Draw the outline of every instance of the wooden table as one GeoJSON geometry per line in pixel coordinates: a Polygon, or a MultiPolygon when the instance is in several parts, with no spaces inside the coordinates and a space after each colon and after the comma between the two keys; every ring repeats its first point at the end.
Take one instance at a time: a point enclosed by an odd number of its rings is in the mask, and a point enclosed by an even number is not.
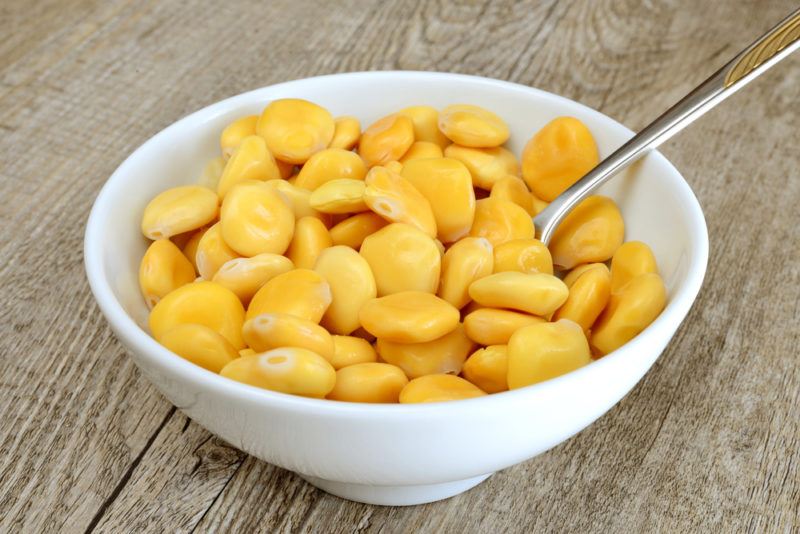
{"type": "Polygon", "coordinates": [[[790,531],[800,529],[800,231],[800,57],[792,58],[712,112],[662,149],[689,181],[704,207],[712,240],[709,268],[701,296],[666,352],[631,394],[594,425],[555,449],[498,474],[465,495],[434,504],[405,508],[376,507],[343,501],[315,489],[291,473],[256,460],[216,439],[178,412],[143,379],[104,322],[85,281],[82,259],[83,226],[97,191],[119,163],[146,139],[185,114],[228,96],[284,80],[334,72],[376,69],[418,69],[471,73],[524,83],[576,99],[638,129],[797,5],[791,0],[735,2],[645,2],[617,0],[527,3],[491,2],[475,3],[281,0],[272,2],[5,0],[0,8],[0,286],[2,290],[0,409],[0,532],[285,531],[522,531],[790,531]]]}

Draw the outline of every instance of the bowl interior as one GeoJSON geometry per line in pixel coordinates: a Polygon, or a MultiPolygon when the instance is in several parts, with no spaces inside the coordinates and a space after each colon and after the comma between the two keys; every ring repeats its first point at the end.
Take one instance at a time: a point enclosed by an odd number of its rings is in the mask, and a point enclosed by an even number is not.
{"type": "MultiPolygon", "coordinates": [[[[326,107],[335,115],[354,115],[362,121],[362,129],[380,117],[410,105],[423,104],[439,108],[454,103],[470,103],[486,107],[506,119],[512,134],[509,147],[518,157],[526,141],[551,119],[563,115],[574,116],[585,122],[596,138],[602,158],[633,135],[630,131],[606,116],[567,99],[523,86],[475,77],[445,74],[405,72],[377,72],[329,76],[288,82],[243,94],[210,106],[179,121],[150,139],[120,166],[101,193],[94,209],[87,234],[87,263],[97,260],[100,274],[123,309],[145,331],[148,311],[138,289],[138,265],[148,243],[139,230],[141,214],[148,201],[158,193],[170,187],[195,183],[207,161],[219,154],[218,140],[221,130],[232,120],[245,114],[257,114],[272,99],[288,97],[305,98],[326,107]]],[[[704,269],[705,226],[699,208],[689,188],[671,164],[658,153],[653,153],[604,186],[600,193],[614,198],[622,210],[626,224],[626,240],[643,240],[654,250],[672,302],[686,286],[691,270],[704,269]]]]}

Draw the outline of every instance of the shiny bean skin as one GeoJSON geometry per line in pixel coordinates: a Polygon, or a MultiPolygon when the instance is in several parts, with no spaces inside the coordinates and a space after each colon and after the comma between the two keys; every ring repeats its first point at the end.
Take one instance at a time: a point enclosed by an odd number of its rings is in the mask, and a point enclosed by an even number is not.
{"type": "Polygon", "coordinates": [[[342,335],[348,335],[360,327],[359,312],[363,304],[377,296],[377,291],[375,279],[368,263],[360,254],[351,248],[344,246],[333,246],[322,251],[315,264],[314,271],[321,275],[329,284],[332,295],[332,300],[322,319],[322,325],[332,333],[342,335]]]}
{"type": "Polygon", "coordinates": [[[525,147],[522,154],[522,175],[529,187],[538,198],[550,202],[599,163],[598,149],[590,131],[581,121],[572,117],[559,117],[550,122],[532,137],[525,147]]]}
{"type": "Polygon", "coordinates": [[[496,393],[508,390],[507,374],[508,370],[508,349],[506,345],[492,345],[480,349],[471,354],[463,365],[462,375],[466,379],[487,393],[496,393]]]}
{"type": "Polygon", "coordinates": [[[284,196],[263,182],[247,181],[235,185],[228,193],[223,202],[220,214],[220,221],[222,236],[226,244],[239,254],[246,257],[264,253],[283,254],[291,242],[295,227],[295,218],[293,210],[284,196]]]}
{"type": "Polygon", "coordinates": [[[399,160],[406,152],[414,142],[414,133],[413,122],[407,116],[399,114],[392,114],[377,121],[368,127],[362,134],[359,142],[358,153],[370,167],[378,165],[384,165],[389,162],[399,160]]]}
{"type": "Polygon", "coordinates": [[[228,363],[239,357],[238,351],[229,343],[227,339],[211,328],[200,324],[187,323],[177,325],[161,334],[158,340],[163,346],[187,360],[210,371],[217,373],[228,363]]]}
{"type": "Polygon", "coordinates": [[[470,297],[477,302],[485,306],[499,308],[509,308],[540,316],[546,316],[558,309],[567,299],[569,291],[566,285],[560,280],[554,276],[540,273],[529,274],[514,272],[501,272],[477,280],[470,285],[469,290],[470,297]]]}
{"type": "Polygon", "coordinates": [[[325,279],[317,273],[308,269],[296,269],[277,276],[268,281],[255,295],[248,306],[247,315],[248,320],[263,313],[283,313],[295,316],[318,324],[332,302],[331,287],[325,279]]]}
{"type": "Polygon", "coordinates": [[[398,403],[401,390],[407,385],[408,380],[402,370],[395,366],[387,363],[370,362],[355,364],[339,369],[336,373],[336,382],[332,391],[327,395],[328,399],[339,401],[369,403],[398,403]]]}
{"type": "Polygon", "coordinates": [[[445,374],[421,376],[412,380],[404,387],[400,394],[399,402],[404,404],[415,403],[442,402],[467,399],[485,396],[485,392],[465,379],[456,376],[445,374]]]}
{"type": "Polygon", "coordinates": [[[660,276],[655,273],[645,273],[634,278],[617,291],[611,295],[607,306],[593,327],[590,338],[592,347],[596,352],[602,355],[610,353],[628,342],[640,333],[656,319],[666,305],[666,289],[660,276]]]}
{"type": "Polygon", "coordinates": [[[223,337],[237,350],[244,348],[245,344],[241,334],[245,315],[244,307],[238,297],[232,292],[219,284],[207,280],[181,286],[164,297],[153,307],[149,317],[149,326],[154,338],[158,341],[165,332],[177,326],[189,323],[203,325],[215,331],[223,337]]]}
{"type": "Polygon", "coordinates": [[[503,144],[510,136],[509,128],[501,118],[492,112],[478,106],[467,104],[456,104],[445,107],[439,114],[439,128],[444,135],[455,143],[470,147],[495,147],[503,144]]]}
{"type": "Polygon", "coordinates": [[[313,322],[295,316],[278,313],[265,313],[256,316],[246,321],[243,326],[243,337],[248,346],[258,353],[281,347],[298,347],[307,349],[316,353],[329,361],[334,357],[334,343],[331,335],[326,329],[313,322]]]}
{"type": "Polygon", "coordinates": [[[153,240],[169,238],[176,235],[198,229],[215,220],[219,212],[219,200],[215,193],[204,187],[197,185],[193,186],[181,186],[169,189],[161,193],[148,203],[144,211],[141,224],[142,233],[148,238],[153,240]]]}
{"type": "Polygon", "coordinates": [[[509,389],[515,389],[534,384],[557,377],[584,366],[592,361],[588,343],[581,327],[571,321],[563,319],[557,322],[532,325],[521,329],[514,333],[508,343],[508,367],[507,376],[509,389]]]}
{"type": "Polygon", "coordinates": [[[161,239],[151,243],[144,255],[140,264],[139,273],[139,284],[147,305],[151,308],[162,298],[179,287],[193,282],[196,276],[193,266],[177,246],[167,239],[161,239]]]}
{"type": "Polygon", "coordinates": [[[247,258],[235,258],[224,263],[214,275],[212,281],[220,284],[235,293],[245,305],[250,302],[255,293],[265,284],[276,276],[292,270],[294,266],[291,260],[281,255],[266,253],[247,258]]]}
{"type": "Polygon", "coordinates": [[[474,222],[469,235],[475,237],[485,237],[494,247],[516,239],[533,239],[535,235],[535,229],[531,218],[524,209],[510,201],[494,198],[486,198],[477,201],[474,222]]]}
{"type": "Polygon", "coordinates": [[[333,138],[335,130],[334,119],[328,111],[313,103],[299,99],[278,99],[267,105],[258,120],[256,128],[256,133],[264,139],[269,150],[276,158],[288,163],[303,164],[316,153],[325,149],[333,138]]]}
{"type": "Polygon", "coordinates": [[[297,268],[312,269],[323,250],[333,246],[333,242],[330,233],[323,223],[319,219],[313,217],[304,217],[297,220],[293,238],[285,254],[293,263],[297,268]]]}
{"type": "Polygon", "coordinates": [[[420,159],[407,162],[401,172],[401,176],[409,181],[430,203],[437,230],[437,237],[445,243],[454,242],[468,234],[472,226],[475,217],[476,201],[469,171],[461,162],[447,158],[436,158],[432,159],[420,159]]]}
{"type": "Polygon", "coordinates": [[[420,343],[397,343],[378,337],[376,344],[376,350],[382,359],[401,368],[409,378],[415,378],[421,376],[435,374],[460,374],[463,363],[476,345],[466,336],[463,326],[459,325],[453,331],[432,341],[420,343]]]}
{"type": "Polygon", "coordinates": [[[359,316],[361,324],[368,332],[380,338],[399,343],[422,343],[435,340],[456,329],[459,323],[459,315],[458,310],[445,301],[429,293],[413,291],[407,291],[370,300],[362,306],[359,316]]]}
{"type": "Polygon", "coordinates": [[[366,178],[366,188],[364,194],[364,201],[371,210],[390,222],[403,223],[416,227],[434,239],[437,235],[436,220],[430,203],[420,191],[410,182],[399,174],[379,166],[371,169],[366,178]]]}
{"type": "Polygon", "coordinates": [[[609,260],[623,242],[625,228],[621,213],[612,199],[601,196],[591,196],[577,205],[556,230],[549,246],[554,264],[562,269],[570,269],[579,264],[602,262],[609,260]]]}
{"type": "Polygon", "coordinates": [[[468,291],[471,283],[492,273],[494,265],[494,259],[492,246],[487,239],[467,237],[458,241],[445,252],[442,262],[442,272],[438,295],[457,308],[460,309],[467,305],[471,299],[468,291]]]}
{"type": "Polygon", "coordinates": [[[240,357],[227,364],[219,373],[224,377],[253,386],[274,391],[315,398],[323,398],[333,390],[336,380],[336,372],[328,361],[321,356],[306,349],[294,347],[282,347],[262,353],[240,357]]]}
{"type": "Polygon", "coordinates": [[[433,239],[416,228],[405,224],[395,223],[383,228],[365,238],[361,246],[360,253],[370,266],[376,282],[378,297],[405,291],[419,291],[435,293],[439,284],[441,269],[441,256],[438,248],[433,239]]]}

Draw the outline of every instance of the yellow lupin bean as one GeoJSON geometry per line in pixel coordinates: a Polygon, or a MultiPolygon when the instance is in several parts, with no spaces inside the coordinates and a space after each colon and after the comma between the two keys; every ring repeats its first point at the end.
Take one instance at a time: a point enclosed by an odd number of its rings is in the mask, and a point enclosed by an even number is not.
{"type": "Polygon", "coordinates": [[[338,370],[345,367],[361,363],[373,362],[377,361],[377,353],[369,341],[360,337],[353,336],[349,336],[333,335],[334,353],[331,363],[334,368],[338,370]]]}
{"type": "Polygon", "coordinates": [[[259,117],[258,115],[245,116],[235,120],[224,129],[220,137],[220,146],[223,158],[226,160],[230,158],[243,139],[249,136],[256,135],[256,127],[259,117]]]}
{"type": "Polygon", "coordinates": [[[579,325],[587,332],[606,306],[611,293],[611,275],[604,263],[594,263],[579,276],[566,282],[569,289],[569,295],[565,303],[554,313],[552,320],[568,319],[579,325]]]}
{"type": "Polygon", "coordinates": [[[549,247],[551,252],[554,264],[562,269],[570,269],[579,264],[603,262],[611,258],[623,241],[624,235],[624,223],[621,213],[612,199],[602,196],[591,196],[580,203],[564,220],[555,232],[549,247]]]}
{"type": "Polygon", "coordinates": [[[513,153],[503,147],[487,148],[472,148],[453,144],[445,148],[444,153],[445,157],[452,158],[462,162],[467,167],[471,174],[474,186],[489,191],[493,188],[494,184],[505,177],[510,175],[515,176],[519,174],[519,164],[513,153]]]}
{"type": "Polygon", "coordinates": [[[231,260],[240,257],[234,250],[229,247],[223,239],[220,224],[216,223],[208,229],[202,233],[196,246],[196,250],[194,255],[197,271],[202,278],[206,280],[212,280],[216,273],[222,265],[231,260]]]}
{"type": "Polygon", "coordinates": [[[276,276],[294,269],[294,265],[290,259],[276,254],[266,253],[247,258],[235,258],[224,263],[213,276],[212,281],[216,282],[234,292],[239,298],[246,305],[263,285],[276,276]]]}
{"type": "Polygon", "coordinates": [[[404,165],[401,176],[410,182],[430,203],[439,238],[444,242],[454,242],[468,234],[474,221],[476,206],[476,201],[469,171],[461,162],[448,158],[436,158],[434,159],[420,159],[409,161],[404,165]]]}
{"type": "Polygon", "coordinates": [[[335,334],[346,335],[360,327],[359,312],[363,304],[377,296],[376,283],[368,262],[357,252],[351,248],[344,246],[335,246],[321,251],[314,267],[315,272],[321,275],[330,285],[332,296],[332,302],[322,319],[322,324],[331,332],[335,334]]]}
{"type": "Polygon", "coordinates": [[[435,293],[438,287],[441,269],[441,255],[433,239],[414,227],[399,223],[394,223],[383,228],[365,238],[361,246],[360,253],[369,265],[374,275],[378,295],[382,296],[405,291],[417,291],[435,293]]]}
{"type": "Polygon", "coordinates": [[[334,245],[344,245],[358,250],[366,237],[376,232],[387,225],[389,222],[373,212],[369,211],[351,216],[337,224],[330,229],[330,235],[334,245]]]}
{"type": "Polygon", "coordinates": [[[617,349],[635,337],[656,319],[666,305],[666,290],[660,275],[653,273],[645,273],[634,278],[612,294],[607,306],[593,327],[591,335],[591,344],[594,349],[601,354],[607,354],[617,349]]]}
{"type": "Polygon", "coordinates": [[[465,360],[474,348],[474,344],[466,335],[462,325],[458,325],[456,329],[440,338],[425,343],[397,343],[378,337],[376,344],[376,349],[381,358],[391,364],[398,366],[410,378],[434,374],[459,374],[465,360]]]}
{"type": "Polygon", "coordinates": [[[405,164],[410,161],[420,159],[440,158],[444,157],[442,148],[437,143],[426,141],[415,141],[399,161],[401,164],[405,164]]]}
{"type": "Polygon", "coordinates": [[[445,301],[429,293],[414,291],[407,291],[370,300],[363,305],[359,314],[360,322],[364,329],[379,338],[399,343],[422,343],[435,340],[454,330],[459,324],[459,311],[445,301]]]}
{"type": "Polygon", "coordinates": [[[553,275],[553,262],[549,249],[540,241],[536,239],[520,239],[505,242],[495,247],[494,252],[494,272],[516,271],[529,274],[538,272],[553,275]]]}
{"type": "Polygon", "coordinates": [[[256,126],[257,134],[264,138],[270,151],[276,158],[288,163],[303,164],[313,155],[327,147],[333,138],[335,129],[334,119],[327,110],[313,103],[299,99],[281,99],[271,102],[263,111],[256,126]]]}
{"type": "Polygon", "coordinates": [[[318,257],[323,250],[333,246],[332,239],[325,225],[318,219],[314,217],[303,217],[296,222],[295,230],[293,238],[286,253],[286,255],[297,268],[313,269],[318,257]]]}
{"type": "Polygon", "coordinates": [[[464,325],[467,336],[480,345],[506,345],[512,334],[523,327],[545,322],[544,318],[512,310],[488,308],[481,308],[470,312],[464,318],[464,325]]]}
{"type": "Polygon", "coordinates": [[[322,221],[327,227],[331,221],[331,216],[320,212],[311,207],[310,200],[312,192],[306,189],[300,188],[286,180],[270,180],[263,183],[282,193],[289,203],[294,214],[296,220],[309,216],[314,217],[322,221]]]}
{"type": "Polygon", "coordinates": [[[413,122],[406,116],[399,114],[393,114],[382,118],[371,125],[362,133],[359,142],[358,152],[368,166],[383,165],[391,161],[399,160],[406,152],[414,142],[413,122]]]}
{"type": "Polygon", "coordinates": [[[476,280],[492,274],[494,261],[492,247],[487,239],[468,237],[458,241],[445,252],[442,263],[442,270],[441,281],[438,292],[440,297],[459,309],[467,305],[471,299],[468,292],[469,285],[476,280]]]}
{"type": "Polygon", "coordinates": [[[469,234],[474,237],[484,237],[494,246],[498,246],[506,242],[518,239],[533,239],[535,235],[535,230],[532,219],[524,209],[510,201],[493,198],[484,198],[476,202],[475,218],[469,234]]]}
{"type": "Polygon", "coordinates": [[[217,283],[206,281],[201,281],[179,287],[164,297],[154,306],[149,317],[149,325],[154,338],[159,341],[164,333],[179,325],[190,323],[203,325],[213,330],[222,336],[237,350],[244,348],[245,344],[241,334],[245,313],[242,303],[234,293],[217,283]]]}
{"type": "Polygon", "coordinates": [[[308,269],[296,269],[274,277],[261,288],[252,299],[247,310],[247,320],[251,319],[258,315],[265,313],[283,313],[302,318],[315,323],[319,323],[332,301],[331,288],[327,281],[317,273],[308,269]]]}
{"type": "Polygon", "coordinates": [[[427,375],[413,379],[400,392],[399,403],[421,403],[453,401],[485,396],[485,392],[465,379],[452,375],[441,374],[437,375],[427,375]]]}
{"type": "Polygon", "coordinates": [[[324,398],[334,387],[336,379],[336,372],[328,361],[321,356],[309,350],[295,347],[282,347],[262,353],[238,358],[227,364],[220,372],[222,376],[239,382],[269,390],[314,398],[324,398]]]}
{"type": "Polygon", "coordinates": [[[568,272],[566,274],[562,279],[568,288],[572,286],[578,278],[582,275],[587,271],[592,269],[599,265],[598,263],[592,263],[588,264],[584,264],[577,266],[568,272]]]}
{"type": "Polygon", "coordinates": [[[407,385],[408,380],[402,370],[395,366],[387,363],[370,362],[356,364],[342,368],[336,372],[336,383],[333,390],[325,397],[331,400],[351,402],[374,403],[398,403],[401,390],[407,385]]]}
{"type": "Polygon", "coordinates": [[[213,191],[217,192],[218,185],[226,164],[226,160],[221,157],[210,159],[204,168],[198,181],[198,185],[206,187],[213,191]]]}
{"type": "Polygon", "coordinates": [[[314,190],[310,198],[311,207],[322,213],[336,214],[359,213],[368,209],[364,201],[365,182],[361,180],[347,179],[336,179],[324,183],[314,190]]]}
{"type": "Polygon", "coordinates": [[[397,174],[401,173],[403,168],[403,164],[398,161],[390,161],[383,166],[388,170],[397,174]]]}
{"type": "Polygon", "coordinates": [[[507,374],[508,370],[508,350],[506,345],[491,345],[476,351],[464,362],[462,373],[463,377],[487,393],[496,393],[508,390],[507,374]]]}
{"type": "Polygon", "coordinates": [[[150,240],[163,239],[199,228],[213,221],[217,217],[219,210],[219,199],[214,192],[205,187],[197,185],[175,187],[162,192],[149,202],[144,211],[141,226],[142,233],[150,240]]]}
{"type": "Polygon", "coordinates": [[[220,222],[223,239],[234,250],[243,256],[253,256],[263,253],[284,254],[293,237],[295,222],[294,213],[285,196],[263,182],[247,181],[238,184],[229,191],[223,202],[220,214],[220,222]]]}
{"type": "Polygon", "coordinates": [[[508,345],[508,372],[507,376],[509,389],[515,389],[555,378],[584,366],[592,361],[588,343],[581,327],[572,321],[562,319],[557,322],[537,324],[519,329],[510,339],[508,345]]]}
{"type": "Polygon", "coordinates": [[[222,200],[234,186],[248,180],[263,181],[277,179],[281,179],[280,171],[264,140],[255,134],[243,139],[228,161],[218,182],[217,193],[222,200]]]}
{"type": "Polygon", "coordinates": [[[508,175],[494,183],[491,189],[490,198],[496,198],[510,201],[521,207],[531,216],[536,214],[534,206],[534,199],[524,182],[518,176],[508,175]]]}
{"type": "Polygon", "coordinates": [[[247,348],[239,350],[238,353],[240,357],[249,356],[255,355],[257,353],[251,348],[247,347],[247,348]]]}
{"type": "Polygon", "coordinates": [[[524,148],[522,155],[522,173],[525,181],[537,197],[550,202],[594,167],[599,161],[598,149],[590,130],[579,120],[572,117],[559,117],[550,122],[531,138],[524,148]]]}
{"type": "Polygon", "coordinates": [[[410,118],[413,124],[414,137],[416,141],[431,142],[443,149],[450,144],[450,140],[439,130],[438,122],[439,118],[439,113],[437,109],[430,106],[412,106],[407,108],[402,109],[399,113],[410,118]]]}
{"type": "Polygon", "coordinates": [[[335,129],[333,138],[327,148],[336,148],[350,150],[357,144],[361,134],[360,123],[357,118],[350,116],[335,117],[334,123],[335,129]]]}
{"type": "Polygon", "coordinates": [[[367,173],[366,165],[359,155],[351,151],[338,148],[329,148],[318,153],[311,157],[301,169],[297,177],[295,185],[303,189],[314,190],[330,180],[346,178],[357,180],[363,180],[367,173]]]}
{"type": "Polygon", "coordinates": [[[140,288],[147,304],[151,308],[163,297],[177,288],[194,281],[196,276],[194,268],[178,247],[168,239],[162,239],[153,242],[148,248],[140,262],[139,279],[140,288]]]}
{"type": "Polygon", "coordinates": [[[560,280],[554,276],[541,273],[530,274],[515,272],[501,272],[480,279],[472,283],[469,288],[469,293],[471,298],[484,306],[498,308],[509,308],[541,316],[545,316],[556,310],[566,301],[569,292],[567,286],[560,280]]]}
{"type": "Polygon", "coordinates": [[[494,113],[478,106],[466,104],[456,104],[445,107],[439,114],[439,128],[445,136],[460,145],[470,147],[495,147],[501,145],[507,141],[510,135],[509,129],[505,122],[494,113]]]}
{"type": "Polygon", "coordinates": [[[369,172],[365,180],[367,187],[364,193],[364,201],[371,210],[390,222],[403,223],[416,227],[431,237],[437,237],[436,222],[430,202],[406,179],[399,174],[382,167],[374,167],[369,172]]]}
{"type": "Polygon", "coordinates": [[[612,258],[611,263],[611,292],[617,292],[626,284],[631,280],[642,274],[650,273],[654,273],[658,274],[658,267],[654,256],[651,250],[646,244],[639,241],[632,241],[624,243],[617,249],[612,258]]]}
{"type": "Polygon", "coordinates": [[[267,313],[258,315],[246,321],[243,327],[243,337],[246,343],[258,353],[281,347],[297,347],[306,349],[316,353],[329,361],[334,357],[334,342],[329,332],[324,328],[313,322],[290,315],[278,313],[267,313]]]}
{"type": "Polygon", "coordinates": [[[216,331],[200,324],[187,323],[178,325],[173,328],[162,333],[158,340],[163,346],[187,360],[208,370],[217,373],[229,362],[239,357],[238,351],[221,335],[216,331]]]}

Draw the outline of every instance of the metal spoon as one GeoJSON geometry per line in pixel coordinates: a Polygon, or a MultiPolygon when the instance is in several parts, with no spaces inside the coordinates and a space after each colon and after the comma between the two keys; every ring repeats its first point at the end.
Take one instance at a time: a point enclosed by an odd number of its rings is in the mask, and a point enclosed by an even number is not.
{"type": "Polygon", "coordinates": [[[557,227],[573,208],[614,175],[680,131],[713,107],[800,47],[800,9],[798,9],[741,52],[723,67],[613,153],[555,199],[533,219],[537,236],[545,245],[549,243],[557,227]]]}

